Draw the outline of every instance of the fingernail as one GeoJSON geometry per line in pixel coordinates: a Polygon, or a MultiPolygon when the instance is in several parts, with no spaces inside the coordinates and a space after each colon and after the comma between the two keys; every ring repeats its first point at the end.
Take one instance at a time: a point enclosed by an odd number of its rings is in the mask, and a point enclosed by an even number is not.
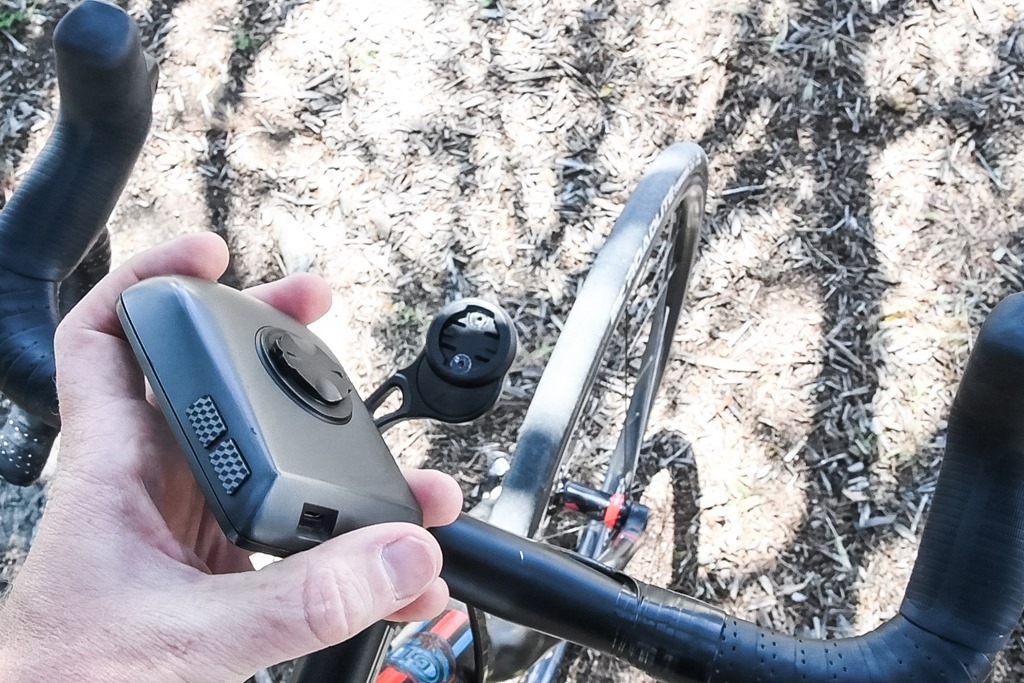
{"type": "Polygon", "coordinates": [[[396,600],[403,600],[416,595],[423,591],[438,575],[434,550],[424,541],[415,537],[404,537],[385,546],[381,552],[384,568],[389,578],[396,600]]]}

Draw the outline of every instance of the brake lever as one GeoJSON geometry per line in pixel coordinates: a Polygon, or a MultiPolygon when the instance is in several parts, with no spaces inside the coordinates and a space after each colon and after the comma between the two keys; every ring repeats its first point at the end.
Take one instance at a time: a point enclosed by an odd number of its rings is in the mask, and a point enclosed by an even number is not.
{"type": "Polygon", "coordinates": [[[515,357],[517,346],[517,336],[510,316],[500,307],[482,299],[466,298],[449,304],[435,317],[428,330],[423,350],[413,363],[393,374],[364,401],[371,414],[375,414],[392,394],[400,391],[402,399],[398,409],[373,419],[381,433],[404,420],[429,418],[448,423],[464,423],[480,417],[493,407],[499,398],[505,377],[515,357]]]}

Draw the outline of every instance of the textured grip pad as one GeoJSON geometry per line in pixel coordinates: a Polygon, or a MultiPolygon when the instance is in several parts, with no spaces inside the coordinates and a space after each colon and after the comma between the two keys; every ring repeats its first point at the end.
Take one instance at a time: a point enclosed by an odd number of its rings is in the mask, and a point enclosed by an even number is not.
{"type": "Polygon", "coordinates": [[[244,482],[249,478],[251,471],[233,439],[227,439],[216,447],[210,454],[210,460],[221,484],[227,494],[233,495],[244,482]]]}
{"type": "Polygon", "coordinates": [[[225,434],[227,430],[225,423],[212,398],[208,395],[204,395],[189,406],[186,412],[187,418],[198,439],[203,446],[208,448],[219,438],[225,434]]]}

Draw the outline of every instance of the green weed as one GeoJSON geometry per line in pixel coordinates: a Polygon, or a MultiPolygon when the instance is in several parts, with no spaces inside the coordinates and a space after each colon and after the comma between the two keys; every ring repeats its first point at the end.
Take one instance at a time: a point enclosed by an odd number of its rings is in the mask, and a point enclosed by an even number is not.
{"type": "Polygon", "coordinates": [[[17,28],[26,23],[31,15],[31,8],[27,9],[19,9],[17,10],[5,8],[0,10],[0,30],[9,30],[17,28]]]}
{"type": "Polygon", "coordinates": [[[234,34],[234,46],[236,51],[241,52],[245,52],[257,49],[264,43],[264,37],[252,33],[244,29],[237,29],[234,34]]]}

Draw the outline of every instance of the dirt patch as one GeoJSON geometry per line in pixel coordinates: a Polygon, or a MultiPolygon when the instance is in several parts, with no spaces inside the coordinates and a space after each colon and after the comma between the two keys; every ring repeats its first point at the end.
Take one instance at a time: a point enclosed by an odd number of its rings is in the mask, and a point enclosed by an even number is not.
{"type": "MultiPolygon", "coordinates": [[[[1022,290],[1024,188],[1021,110],[1024,7],[1018,2],[736,2],[611,0],[451,4],[404,0],[385,11],[365,3],[319,0],[244,3],[168,1],[130,4],[162,66],[153,133],[111,224],[116,260],[180,232],[212,229],[228,237],[234,253],[231,280],[244,286],[305,268],[321,271],[336,289],[336,310],[320,328],[366,391],[413,356],[432,313],[456,296],[481,295],[500,301],[513,313],[523,339],[508,398],[497,413],[470,427],[409,426],[388,436],[402,459],[455,471],[471,494],[492,460],[512,449],[516,426],[572,301],[575,286],[648,160],[672,140],[697,140],[710,155],[712,188],[698,268],[654,420],[645,477],[678,512],[659,522],[675,542],[641,561],[671,585],[762,624],[800,635],[835,637],[866,631],[894,613],[906,584],[938,471],[947,411],[968,350],[984,314],[1006,293],[1022,290]]],[[[25,11],[26,17],[0,36],[0,185],[9,193],[44,138],[52,109],[52,67],[44,45],[66,3],[0,0],[0,11],[25,11]]],[[[44,491],[0,489],[8,574],[25,551],[44,491]]],[[[603,681],[612,668],[586,654],[568,667],[578,680],[603,681]]],[[[994,680],[1019,680],[1024,647],[1016,634],[994,680]]]]}

